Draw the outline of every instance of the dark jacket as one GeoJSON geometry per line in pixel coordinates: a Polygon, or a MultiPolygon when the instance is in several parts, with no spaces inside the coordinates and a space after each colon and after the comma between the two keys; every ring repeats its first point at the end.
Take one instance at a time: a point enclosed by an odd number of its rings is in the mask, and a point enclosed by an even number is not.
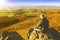
{"type": "Polygon", "coordinates": [[[44,30],[47,30],[49,26],[49,20],[45,18],[41,19],[41,20],[38,27],[42,26],[40,27],[44,28],[44,30]]]}

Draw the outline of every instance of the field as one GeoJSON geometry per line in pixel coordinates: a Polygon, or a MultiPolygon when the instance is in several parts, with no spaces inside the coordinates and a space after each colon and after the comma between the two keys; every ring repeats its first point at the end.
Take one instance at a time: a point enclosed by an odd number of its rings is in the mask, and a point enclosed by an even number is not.
{"type": "Polygon", "coordinates": [[[44,14],[49,21],[49,28],[53,28],[58,31],[60,31],[60,9],[52,9],[54,8],[50,9],[46,9],[42,8],[44,9],[24,9],[16,10],[15,12],[4,12],[6,13],[1,12],[0,16],[1,14],[0,19],[0,33],[1,33],[8,30],[9,31],[15,31],[19,34],[25,39],[28,39],[26,37],[27,31],[31,28],[35,27],[39,21],[40,20],[39,15],[40,17],[40,14],[44,13],[44,14]],[[12,13],[11,15],[9,14],[12,13]],[[8,15],[6,14],[8,13],[8,15]]]}

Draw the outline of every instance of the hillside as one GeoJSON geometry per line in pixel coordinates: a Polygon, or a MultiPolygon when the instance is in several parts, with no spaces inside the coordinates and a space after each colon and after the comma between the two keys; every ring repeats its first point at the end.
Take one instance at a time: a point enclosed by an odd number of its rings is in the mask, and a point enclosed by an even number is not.
{"type": "Polygon", "coordinates": [[[40,19],[39,17],[41,13],[44,13],[46,17],[49,21],[50,23],[49,24],[49,28],[52,28],[58,31],[60,31],[60,9],[43,9],[39,8],[41,9],[23,9],[21,13],[21,10],[17,10],[16,12],[16,9],[14,13],[13,11],[11,15],[14,15],[12,16],[9,15],[11,14],[7,15],[8,11],[5,15],[4,13],[5,16],[1,16],[4,14],[1,14],[0,21],[0,33],[4,32],[5,31],[15,31],[19,34],[25,39],[27,39],[26,36],[27,31],[31,28],[35,27],[38,22],[40,19]]]}

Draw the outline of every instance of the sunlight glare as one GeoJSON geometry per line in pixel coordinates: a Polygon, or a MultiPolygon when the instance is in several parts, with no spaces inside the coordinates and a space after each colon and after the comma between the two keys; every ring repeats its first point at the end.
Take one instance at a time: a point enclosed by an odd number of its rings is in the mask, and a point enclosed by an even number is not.
{"type": "Polygon", "coordinates": [[[7,7],[7,0],[0,0],[0,9],[3,9],[6,5],[7,7]]]}

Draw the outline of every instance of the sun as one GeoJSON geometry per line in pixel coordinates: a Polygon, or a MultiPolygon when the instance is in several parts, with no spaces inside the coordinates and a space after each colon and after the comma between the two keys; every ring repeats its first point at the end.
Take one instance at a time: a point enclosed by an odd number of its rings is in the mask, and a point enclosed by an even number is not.
{"type": "Polygon", "coordinates": [[[7,0],[0,0],[0,9],[3,9],[7,4],[7,0]]]}

